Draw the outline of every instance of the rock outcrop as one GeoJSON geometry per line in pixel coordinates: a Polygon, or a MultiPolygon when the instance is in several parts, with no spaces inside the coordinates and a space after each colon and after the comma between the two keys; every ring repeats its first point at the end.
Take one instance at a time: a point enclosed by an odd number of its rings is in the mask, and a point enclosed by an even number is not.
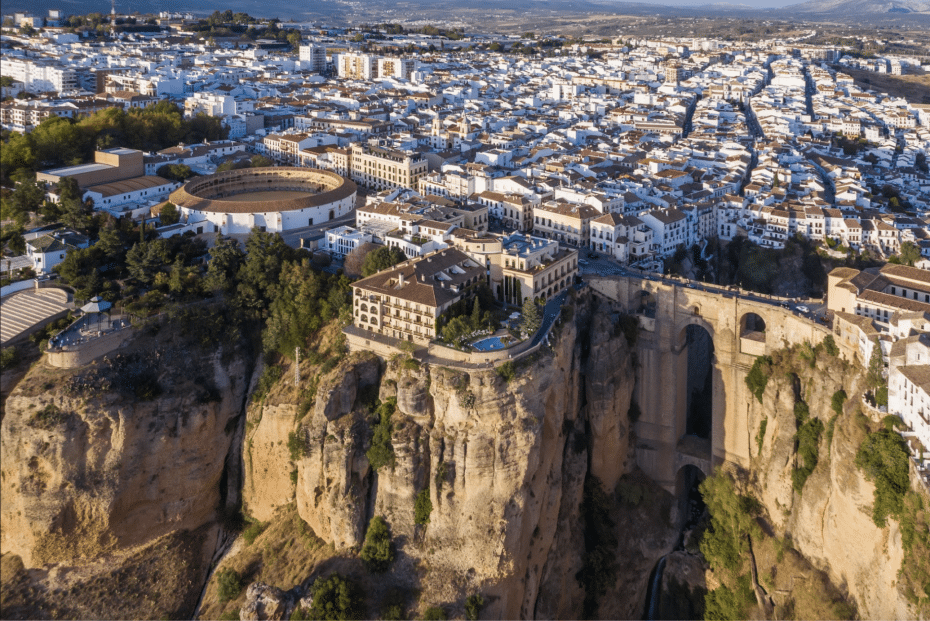
{"type": "Polygon", "coordinates": [[[863,389],[864,372],[837,359],[820,355],[814,368],[807,363],[790,365],[796,375],[785,376],[784,369],[777,370],[767,384],[761,404],[753,398],[748,407],[753,434],[757,433],[763,419],[768,419],[761,451],[752,466],[756,494],[764,505],[778,535],[789,537],[794,547],[817,568],[826,572],[834,584],[839,585],[856,601],[861,618],[912,618],[906,601],[896,590],[897,575],[904,553],[896,521],[890,520],[888,529],[879,529],[870,518],[874,487],[855,466],[855,455],[864,434],[854,420],[863,389]],[[820,444],[818,464],[799,494],[793,490],[791,472],[795,464],[795,403],[799,399],[806,403],[812,417],[820,418],[826,429],[820,444]],[[831,407],[832,396],[842,388],[850,397],[843,414],[830,423],[835,414],[831,407]]]}
{"type": "Polygon", "coordinates": [[[39,362],[8,397],[0,434],[3,449],[0,488],[0,538],[3,551],[19,555],[27,567],[97,556],[110,548],[137,546],[174,530],[192,530],[213,520],[221,501],[220,483],[250,378],[250,364],[242,352],[218,351],[210,353],[167,339],[155,344],[142,337],[133,346],[97,363],[76,371],[62,371],[39,362]]]}
{"type": "Polygon", "coordinates": [[[290,612],[294,605],[290,597],[280,589],[260,582],[250,584],[247,590],[246,600],[239,612],[239,618],[245,621],[278,621],[289,618],[290,612]]]}
{"type": "MultiPolygon", "coordinates": [[[[300,515],[320,537],[340,548],[360,545],[370,516],[384,515],[404,554],[424,561],[430,568],[417,585],[436,603],[461,603],[465,594],[481,590],[487,603],[482,615],[490,618],[577,617],[585,594],[575,577],[581,566],[584,543],[579,507],[593,449],[602,454],[591,467],[612,486],[630,468],[627,414],[634,381],[629,348],[623,335],[615,334],[608,313],[591,320],[594,299],[582,296],[549,338],[553,344],[517,363],[515,376],[508,381],[494,370],[422,365],[398,359],[384,363],[368,355],[353,354],[320,381],[313,406],[301,422],[287,404],[265,410],[251,434],[251,472],[283,471],[279,447],[295,432],[303,443],[298,460],[295,496],[300,515]],[[394,463],[372,472],[366,454],[373,433],[369,405],[376,394],[382,402],[397,400],[391,420],[394,463]],[[416,497],[426,490],[432,506],[427,523],[415,523],[416,497]]],[[[244,502],[252,516],[261,517],[287,501],[288,495],[247,482],[244,502]]]]}

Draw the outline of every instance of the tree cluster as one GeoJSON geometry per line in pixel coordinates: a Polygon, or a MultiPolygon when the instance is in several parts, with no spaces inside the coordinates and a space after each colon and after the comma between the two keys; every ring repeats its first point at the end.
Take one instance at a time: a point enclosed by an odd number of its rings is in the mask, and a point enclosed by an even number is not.
{"type": "Polygon", "coordinates": [[[159,150],[176,145],[180,142],[191,143],[224,139],[228,136],[228,130],[218,118],[202,114],[185,119],[182,110],[174,103],[163,101],[146,108],[134,108],[127,112],[121,108],[109,108],[75,120],[54,116],[45,120],[30,133],[22,134],[10,132],[5,134],[0,159],[4,182],[27,180],[37,170],[79,164],[92,158],[94,150],[119,146],[147,151],[159,150]]]}

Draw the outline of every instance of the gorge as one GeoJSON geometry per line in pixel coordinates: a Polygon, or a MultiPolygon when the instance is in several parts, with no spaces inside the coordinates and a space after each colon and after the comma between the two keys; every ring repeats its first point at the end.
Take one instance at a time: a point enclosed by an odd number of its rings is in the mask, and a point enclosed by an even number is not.
{"type": "MultiPolygon", "coordinates": [[[[241,609],[258,610],[253,596],[221,597],[217,575],[229,568],[249,582],[278,580],[275,614],[252,618],[287,618],[314,579],[338,570],[364,587],[366,619],[381,615],[386,601],[399,597],[414,619],[434,605],[461,619],[468,595],[481,594],[481,618],[638,618],[644,613],[649,577],[662,558],[654,589],[698,599],[730,580],[700,560],[700,532],[690,514],[696,486],[719,470],[740,492],[757,498],[762,535],[753,539],[753,590],[763,612],[803,611],[802,591],[827,602],[820,618],[915,618],[924,613],[906,598],[898,572],[907,553],[897,521],[879,529],[869,513],[874,486],[855,468],[855,455],[871,424],[861,409],[865,373],[847,352],[829,354],[821,344],[829,331],[775,305],[724,292],[695,291],[664,282],[604,276],[570,295],[546,346],[505,370],[424,363],[404,354],[385,359],[364,351],[342,352],[338,325],[323,328],[295,383],[293,363],[285,363],[276,382],[263,382],[263,363],[244,339],[212,351],[154,323],[111,358],[67,372],[37,363],[8,397],[1,427],[5,608],[23,616],[218,617],[241,609]],[[799,493],[794,487],[798,402],[831,431],[820,436],[819,460],[799,493]],[[370,575],[356,556],[373,516],[387,520],[398,555],[384,576],[370,575]],[[760,355],[773,358],[768,380],[759,398],[744,380],[760,355]],[[226,547],[240,508],[253,535],[226,547]],[[155,569],[166,579],[158,588],[138,583],[155,569]],[[138,386],[151,376],[161,388],[139,397],[138,386]],[[842,388],[850,397],[838,413],[831,399],[842,388]],[[124,588],[118,596],[91,587],[103,583],[124,588]],[[271,571],[289,559],[292,570],[284,577],[271,571]],[[384,450],[378,464],[371,463],[375,444],[384,450]]],[[[696,610],[665,610],[655,618],[695,614],[696,610]]]]}

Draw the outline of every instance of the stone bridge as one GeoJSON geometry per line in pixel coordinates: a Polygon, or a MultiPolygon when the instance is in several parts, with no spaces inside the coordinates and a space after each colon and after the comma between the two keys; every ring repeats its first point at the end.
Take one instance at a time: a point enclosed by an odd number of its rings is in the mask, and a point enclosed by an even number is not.
{"type": "Polygon", "coordinates": [[[683,492],[683,470],[691,464],[708,476],[715,465],[730,462],[739,466],[748,466],[754,441],[746,407],[751,397],[744,380],[756,357],[795,343],[819,344],[831,331],[780,306],[780,299],[729,291],[692,289],[674,281],[658,281],[629,276],[594,276],[586,278],[593,290],[617,304],[625,311],[639,316],[641,328],[636,348],[638,359],[637,382],[633,397],[642,411],[635,425],[637,464],[652,478],[675,495],[683,492]],[[691,359],[691,372],[703,377],[710,371],[710,406],[711,420],[702,434],[689,433],[689,353],[691,359]],[[702,357],[697,350],[689,352],[689,331],[694,343],[712,344],[712,350],[702,357]],[[688,326],[698,326],[707,332],[703,335],[688,326]]]}

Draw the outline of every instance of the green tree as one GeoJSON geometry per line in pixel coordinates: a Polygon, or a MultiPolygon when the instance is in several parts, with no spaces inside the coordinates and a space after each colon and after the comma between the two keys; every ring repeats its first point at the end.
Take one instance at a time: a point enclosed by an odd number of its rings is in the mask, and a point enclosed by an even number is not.
{"type": "Polygon", "coordinates": [[[252,168],[270,167],[274,165],[274,161],[271,159],[264,156],[259,155],[255,155],[249,159],[252,168]]]}
{"type": "Polygon", "coordinates": [[[7,246],[10,251],[16,255],[21,255],[26,253],[26,246],[24,236],[18,231],[12,234],[7,241],[7,246]]]}
{"type": "Polygon", "coordinates": [[[523,301],[522,312],[522,329],[525,335],[531,338],[534,336],[541,326],[541,319],[538,307],[529,296],[523,301]]]}
{"type": "Polygon", "coordinates": [[[161,177],[170,180],[181,182],[185,181],[196,174],[189,166],[182,164],[166,164],[157,169],[156,174],[161,177]]]}
{"type": "Polygon", "coordinates": [[[470,317],[470,321],[472,330],[476,330],[480,329],[481,325],[481,321],[482,315],[480,302],[477,296],[476,296],[473,303],[472,312],[470,317]]]}
{"type": "Polygon", "coordinates": [[[370,522],[363,546],[360,553],[360,557],[370,572],[383,573],[388,570],[395,557],[395,552],[390,530],[386,521],[380,516],[374,516],[370,522]]]}
{"type": "Polygon", "coordinates": [[[236,293],[237,303],[240,307],[258,315],[264,313],[273,297],[283,265],[295,257],[295,251],[286,244],[280,234],[267,232],[254,228],[247,239],[245,259],[238,273],[238,284],[236,293]]]}
{"type": "Polygon", "coordinates": [[[137,242],[126,254],[126,267],[131,277],[139,283],[145,286],[151,285],[155,280],[157,274],[161,272],[169,259],[163,240],[137,242]]]}
{"type": "Polygon", "coordinates": [[[312,605],[310,609],[310,619],[319,621],[330,620],[338,621],[358,619],[362,617],[363,607],[362,598],[356,586],[346,578],[337,573],[335,573],[326,578],[321,577],[317,578],[310,589],[312,597],[312,605]]]}
{"type": "Polygon", "coordinates": [[[12,208],[15,213],[27,214],[38,210],[44,199],[46,192],[33,181],[19,183],[12,193],[10,199],[12,208]]]}
{"type": "Polygon", "coordinates": [[[870,389],[876,389],[885,383],[883,376],[884,365],[882,355],[881,347],[877,338],[872,339],[872,350],[867,371],[866,381],[867,385],[870,389]]]}
{"type": "Polygon", "coordinates": [[[205,285],[212,291],[230,294],[234,292],[237,284],[237,275],[245,259],[245,255],[237,242],[231,239],[223,240],[217,234],[217,240],[210,253],[211,257],[208,266],[205,285]]]}
{"type": "Polygon", "coordinates": [[[362,265],[362,275],[366,277],[391,267],[405,260],[406,256],[399,248],[393,247],[381,246],[367,255],[362,265]]]}
{"type": "Polygon", "coordinates": [[[906,241],[901,244],[900,252],[898,256],[901,263],[905,265],[912,266],[920,259],[920,248],[912,242],[906,241]]]}
{"type": "Polygon", "coordinates": [[[16,177],[17,173],[34,171],[36,167],[36,150],[34,138],[31,134],[20,134],[12,131],[4,141],[0,150],[0,174],[3,180],[8,183],[16,177]]]}
{"type": "Polygon", "coordinates": [[[180,214],[176,206],[170,202],[166,202],[161,208],[159,212],[159,219],[162,226],[166,226],[176,224],[180,219],[180,214]]]}
{"type": "Polygon", "coordinates": [[[753,497],[738,495],[732,478],[718,468],[714,475],[702,482],[699,488],[711,517],[710,526],[700,543],[700,550],[714,570],[726,569],[730,571],[737,571],[740,567],[742,554],[747,551],[751,536],[761,536],[761,531],[754,518],[759,510],[759,503],[753,497]]]}

